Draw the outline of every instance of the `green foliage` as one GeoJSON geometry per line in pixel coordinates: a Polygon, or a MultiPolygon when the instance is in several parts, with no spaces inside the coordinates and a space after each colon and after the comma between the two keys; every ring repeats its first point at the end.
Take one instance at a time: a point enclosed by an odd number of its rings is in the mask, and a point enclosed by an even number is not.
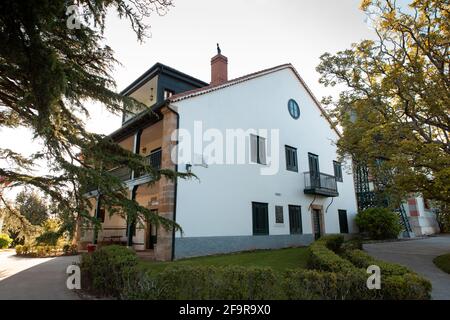
{"type": "Polygon", "coordinates": [[[450,254],[443,254],[445,255],[441,255],[433,259],[434,264],[438,267],[445,272],[450,274],[450,254]]]}
{"type": "Polygon", "coordinates": [[[402,229],[399,219],[398,215],[388,209],[384,208],[369,208],[357,214],[355,220],[356,223],[360,229],[361,232],[367,232],[372,239],[390,239],[397,238],[402,229]]]}
{"type": "Polygon", "coordinates": [[[6,234],[0,234],[0,249],[4,249],[9,247],[13,240],[6,234]]]}
{"type": "Polygon", "coordinates": [[[61,236],[61,235],[59,232],[55,231],[46,231],[36,238],[36,243],[41,244],[47,245],[56,246],[61,236]]]}
{"type": "Polygon", "coordinates": [[[121,298],[130,299],[197,300],[224,300],[261,300],[278,298],[281,293],[275,274],[270,268],[263,268],[230,266],[224,267],[200,266],[192,266],[185,265],[166,268],[163,272],[154,274],[150,273],[143,275],[139,280],[138,288],[134,285],[126,289],[121,298]]]}
{"type": "Polygon", "coordinates": [[[404,275],[408,273],[413,273],[409,269],[403,266],[391,263],[388,263],[374,258],[369,255],[365,252],[361,250],[348,250],[343,252],[343,256],[356,266],[356,267],[365,269],[371,265],[376,265],[380,267],[381,273],[383,275],[404,275]]]}
{"type": "Polygon", "coordinates": [[[342,258],[333,251],[339,251],[340,246],[343,242],[343,236],[336,236],[327,236],[323,237],[311,244],[309,248],[310,252],[310,256],[308,262],[308,268],[331,272],[348,272],[353,271],[354,267],[352,263],[342,258]]]}
{"type": "MultiPolygon", "coordinates": [[[[66,14],[70,2],[49,0],[32,0],[28,1],[0,1],[0,90],[0,128],[25,128],[30,131],[40,149],[29,155],[8,149],[0,149],[0,157],[7,166],[0,167],[0,175],[10,182],[9,187],[22,186],[33,186],[49,197],[51,202],[67,219],[75,221],[79,217],[90,219],[88,211],[90,204],[84,196],[89,186],[97,186],[102,193],[105,206],[128,216],[130,221],[146,217],[167,229],[180,228],[175,222],[156,214],[147,208],[130,199],[121,180],[110,173],[107,169],[126,165],[133,170],[147,173],[157,182],[162,176],[171,179],[189,177],[193,175],[174,172],[169,168],[154,169],[146,161],[145,157],[124,149],[110,138],[86,131],[85,124],[90,112],[86,106],[96,102],[115,114],[138,109],[147,110],[150,117],[156,117],[146,105],[132,98],[123,96],[116,89],[116,85],[111,73],[117,63],[112,49],[106,44],[103,36],[106,14],[114,11],[122,18],[128,19],[139,40],[143,40],[149,25],[147,19],[152,12],[164,13],[172,4],[171,0],[138,0],[134,1],[118,0],[86,0],[76,1],[87,20],[92,19],[94,23],[77,28],[68,28],[69,18],[66,14]],[[47,166],[44,174],[38,174],[42,160],[47,166]]],[[[73,224],[67,223],[65,227],[73,232],[73,224]]]]}
{"type": "Polygon", "coordinates": [[[26,190],[20,192],[16,197],[15,202],[15,206],[19,211],[31,224],[36,225],[40,225],[45,222],[48,218],[48,206],[45,199],[38,194],[35,190],[26,189],[26,190]]]}
{"type": "Polygon", "coordinates": [[[358,163],[367,164],[377,190],[383,190],[395,204],[409,193],[421,192],[428,198],[450,203],[450,143],[449,134],[450,130],[449,106],[450,102],[450,80],[448,64],[449,40],[450,36],[448,0],[421,0],[409,1],[409,6],[401,6],[394,0],[365,0],[362,7],[379,37],[375,40],[366,40],[353,44],[351,48],[333,54],[325,53],[317,70],[321,75],[320,82],[327,86],[343,85],[347,88],[341,92],[336,102],[329,98],[323,99],[331,116],[344,131],[337,143],[339,153],[342,157],[350,155],[358,163]],[[380,165],[379,158],[387,160],[380,165]]]}
{"type": "Polygon", "coordinates": [[[137,268],[138,260],[134,251],[125,247],[116,245],[112,245],[103,247],[91,253],[83,255],[80,266],[82,274],[83,287],[94,291],[101,294],[119,297],[123,289],[129,282],[134,283],[134,280],[137,275],[137,268]]]}
{"type": "Polygon", "coordinates": [[[78,254],[78,246],[75,244],[64,244],[62,249],[64,254],[67,255],[74,255],[78,254]]]}
{"type": "Polygon", "coordinates": [[[316,281],[318,287],[311,291],[314,299],[315,294],[323,294],[325,299],[386,299],[390,300],[405,299],[430,299],[431,285],[429,281],[421,277],[402,266],[381,261],[373,258],[361,250],[349,250],[343,251],[342,248],[336,245],[340,242],[335,236],[321,238],[310,246],[311,255],[307,265],[311,268],[320,271],[332,272],[329,274],[306,274],[298,273],[297,276],[304,281],[301,283],[292,282],[288,292],[292,292],[293,297],[303,296],[308,294],[302,287],[303,283],[309,286],[316,281]],[[366,286],[367,274],[365,271],[369,265],[376,265],[380,267],[381,273],[381,291],[375,290],[369,292],[366,286]],[[333,248],[335,252],[328,248],[328,246],[333,248]],[[336,252],[340,252],[342,256],[339,256],[336,252]]]}
{"type": "Polygon", "coordinates": [[[284,290],[287,299],[296,300],[355,300],[378,299],[382,298],[379,291],[375,290],[368,290],[366,285],[367,275],[363,270],[355,270],[351,273],[337,272],[326,272],[315,270],[290,270],[285,274],[284,285],[284,290]]]}
{"type": "Polygon", "coordinates": [[[181,264],[169,266],[163,270],[150,268],[144,273],[138,268],[136,254],[125,247],[115,246],[104,247],[93,253],[83,255],[81,264],[83,287],[101,294],[123,299],[165,300],[167,299],[180,300],[231,299],[237,300],[292,299],[320,299],[343,300],[378,299],[430,299],[431,283],[402,267],[375,260],[360,252],[353,255],[344,254],[344,257],[352,257],[352,262],[340,257],[326,246],[332,247],[337,253],[343,250],[338,244],[342,242],[339,236],[322,237],[312,245],[311,258],[317,261],[310,266],[319,266],[322,270],[311,270],[293,269],[275,272],[270,268],[234,266],[213,266],[181,264]],[[358,268],[372,263],[378,263],[382,269],[391,270],[387,273],[382,271],[382,290],[369,290],[366,285],[368,275],[365,268],[358,268]],[[322,251],[317,249],[322,246],[322,251]]]}

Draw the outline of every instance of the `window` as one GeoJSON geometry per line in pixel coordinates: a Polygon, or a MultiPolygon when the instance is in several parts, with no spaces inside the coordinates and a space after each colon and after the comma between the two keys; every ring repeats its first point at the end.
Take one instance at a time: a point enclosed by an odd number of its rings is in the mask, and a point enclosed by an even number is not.
{"type": "Polygon", "coordinates": [[[336,161],[333,161],[334,173],[337,182],[343,182],[342,169],[341,163],[336,161]]]}
{"type": "Polygon", "coordinates": [[[283,206],[275,206],[275,222],[278,223],[284,223],[283,210],[283,206]]]}
{"type": "Polygon", "coordinates": [[[293,205],[289,205],[289,215],[290,233],[293,234],[302,234],[302,226],[301,211],[301,207],[299,206],[293,205]]]}
{"type": "Polygon", "coordinates": [[[268,235],[269,233],[268,216],[268,204],[266,203],[262,203],[254,202],[252,203],[253,225],[253,235],[268,235]]]}
{"type": "Polygon", "coordinates": [[[291,171],[298,172],[297,152],[297,149],[289,146],[285,146],[286,160],[286,166],[287,170],[291,171]]]}
{"type": "Polygon", "coordinates": [[[266,165],[266,139],[262,137],[251,134],[250,136],[251,154],[251,161],[255,163],[262,164],[266,165]]]}
{"type": "Polygon", "coordinates": [[[340,233],[349,233],[348,227],[347,212],[346,210],[338,210],[339,219],[340,233]]]}
{"type": "Polygon", "coordinates": [[[288,102],[288,110],[290,114],[293,119],[298,119],[300,116],[300,111],[299,107],[297,103],[294,99],[290,99],[288,102]]]}
{"type": "Polygon", "coordinates": [[[164,92],[164,98],[165,100],[171,97],[174,93],[172,90],[165,89],[164,92]]]}

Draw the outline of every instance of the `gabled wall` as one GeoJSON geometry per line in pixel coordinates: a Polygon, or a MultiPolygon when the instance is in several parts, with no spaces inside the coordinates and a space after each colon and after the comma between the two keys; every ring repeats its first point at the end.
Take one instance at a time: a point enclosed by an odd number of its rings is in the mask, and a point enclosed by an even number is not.
{"type": "MultiPolygon", "coordinates": [[[[173,103],[180,115],[180,128],[194,132],[194,121],[203,121],[203,130],[214,128],[224,133],[226,129],[279,129],[280,139],[279,153],[280,165],[278,174],[270,176],[260,175],[260,164],[227,165],[211,165],[207,168],[195,165],[192,170],[200,180],[178,181],[176,220],[184,230],[183,238],[178,233],[175,249],[177,257],[207,253],[223,252],[262,247],[282,246],[306,243],[312,240],[311,212],[307,210],[315,197],[303,194],[304,184],[303,172],[308,171],[308,152],[319,155],[320,171],[333,175],[333,160],[337,160],[335,143],[337,136],[291,69],[284,69],[279,71],[248,81],[202,95],[173,103]],[[252,201],[269,203],[269,238],[264,236],[252,236],[252,201]],[[295,242],[290,241],[295,237],[289,235],[289,224],[288,205],[300,205],[302,209],[303,238],[295,242]],[[286,171],[285,145],[296,147],[299,166],[299,172],[286,171]],[[300,107],[301,117],[295,121],[288,112],[287,103],[290,98],[295,99],[300,107]],[[283,205],[284,224],[275,223],[275,205],[283,205]]],[[[353,219],[357,209],[351,168],[343,167],[343,182],[338,182],[339,197],[335,198],[324,216],[326,233],[339,233],[338,209],[344,209],[348,211],[350,233],[357,231],[353,219]]],[[[324,212],[332,198],[317,197],[313,204],[323,206],[324,212]]],[[[184,164],[179,164],[180,171],[184,170],[184,164]]]]}

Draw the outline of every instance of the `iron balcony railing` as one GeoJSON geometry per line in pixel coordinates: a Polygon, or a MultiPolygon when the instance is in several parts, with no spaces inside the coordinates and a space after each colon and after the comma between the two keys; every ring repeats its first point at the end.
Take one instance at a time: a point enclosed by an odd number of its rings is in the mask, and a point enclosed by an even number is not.
{"type": "MultiPolygon", "coordinates": [[[[159,170],[161,167],[162,152],[160,148],[159,150],[153,152],[146,156],[145,163],[147,165],[154,168],[155,170],[159,170]]],[[[145,175],[145,173],[143,172],[136,172],[138,173],[134,176],[137,177],[141,177],[145,175]]]]}
{"type": "MultiPolygon", "coordinates": [[[[153,152],[146,156],[145,161],[146,165],[152,166],[154,169],[158,170],[161,168],[162,150],[160,149],[153,152]]],[[[110,170],[109,173],[117,177],[122,181],[127,181],[132,179],[132,171],[129,167],[125,166],[121,166],[110,170]]],[[[139,178],[147,175],[143,172],[135,172],[134,178],[139,178]]],[[[98,188],[95,186],[88,186],[88,192],[96,190],[98,188]]]]}
{"type": "Polygon", "coordinates": [[[304,172],[304,176],[305,186],[304,193],[308,194],[312,194],[325,196],[332,197],[338,196],[337,184],[335,176],[323,173],[317,172],[304,172]]]}

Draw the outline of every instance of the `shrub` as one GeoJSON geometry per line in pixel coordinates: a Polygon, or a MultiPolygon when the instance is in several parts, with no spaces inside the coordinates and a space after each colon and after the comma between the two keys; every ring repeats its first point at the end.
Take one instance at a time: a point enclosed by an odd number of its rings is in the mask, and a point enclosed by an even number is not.
{"type": "Polygon", "coordinates": [[[30,245],[26,244],[25,243],[22,247],[22,251],[25,256],[27,254],[30,253],[30,245]]]}
{"type": "Polygon", "coordinates": [[[101,294],[110,295],[115,297],[119,297],[123,289],[128,282],[135,283],[134,279],[137,275],[136,267],[138,262],[136,255],[133,251],[125,247],[114,245],[110,245],[101,248],[89,254],[84,254],[80,265],[82,273],[82,277],[85,287],[101,294]]]}
{"type": "Polygon", "coordinates": [[[142,275],[136,285],[132,285],[125,290],[122,297],[128,299],[199,300],[221,299],[230,300],[251,300],[272,299],[279,298],[281,294],[280,286],[272,269],[268,268],[251,268],[235,266],[218,267],[208,266],[185,266],[179,266],[169,267],[160,273],[156,274],[149,273],[142,275]]]}
{"type": "Polygon", "coordinates": [[[403,275],[409,273],[413,273],[409,269],[403,266],[397,264],[389,263],[384,261],[378,260],[372,257],[365,252],[361,250],[348,250],[342,255],[346,258],[351,262],[357,267],[366,269],[371,265],[376,265],[380,267],[381,273],[383,275],[403,275]]]}
{"type": "Polygon", "coordinates": [[[58,241],[61,237],[61,233],[57,231],[46,231],[36,238],[36,243],[40,245],[44,245],[55,246],[57,245],[58,241]]]}
{"type": "Polygon", "coordinates": [[[326,236],[321,238],[310,245],[309,250],[310,253],[307,265],[308,265],[308,268],[331,272],[351,272],[354,268],[353,264],[337,255],[334,251],[339,251],[340,247],[343,242],[343,236],[332,236],[326,236]]]}
{"type": "Polygon", "coordinates": [[[0,234],[0,249],[4,249],[8,248],[10,244],[11,244],[13,240],[8,236],[10,235],[4,234],[0,234]]]}
{"type": "Polygon", "coordinates": [[[333,272],[322,272],[315,270],[288,270],[285,274],[283,292],[285,292],[287,299],[294,300],[315,300],[319,299],[324,300],[352,300],[375,299],[380,299],[381,295],[379,291],[375,290],[369,290],[366,285],[367,274],[360,270],[355,270],[351,273],[333,272]]]}
{"type": "Polygon", "coordinates": [[[381,284],[382,288],[381,290],[383,294],[383,299],[388,300],[425,300],[431,298],[430,292],[432,287],[429,281],[413,273],[407,273],[403,275],[396,275],[385,277],[381,284]]]}
{"type": "Polygon", "coordinates": [[[42,257],[46,255],[46,247],[42,246],[37,246],[35,247],[36,253],[35,251],[37,257],[42,257]]]}
{"type": "Polygon", "coordinates": [[[17,255],[22,255],[23,253],[23,246],[21,245],[16,245],[15,250],[17,255]]]}
{"type": "Polygon", "coordinates": [[[78,248],[76,244],[65,244],[62,249],[64,254],[67,255],[76,255],[78,252],[78,248]]]}
{"type": "Polygon", "coordinates": [[[376,239],[392,239],[397,237],[401,231],[402,227],[400,223],[399,218],[397,214],[385,208],[370,208],[360,212],[356,216],[355,221],[359,228],[361,232],[367,232],[371,238],[376,239]]]}

